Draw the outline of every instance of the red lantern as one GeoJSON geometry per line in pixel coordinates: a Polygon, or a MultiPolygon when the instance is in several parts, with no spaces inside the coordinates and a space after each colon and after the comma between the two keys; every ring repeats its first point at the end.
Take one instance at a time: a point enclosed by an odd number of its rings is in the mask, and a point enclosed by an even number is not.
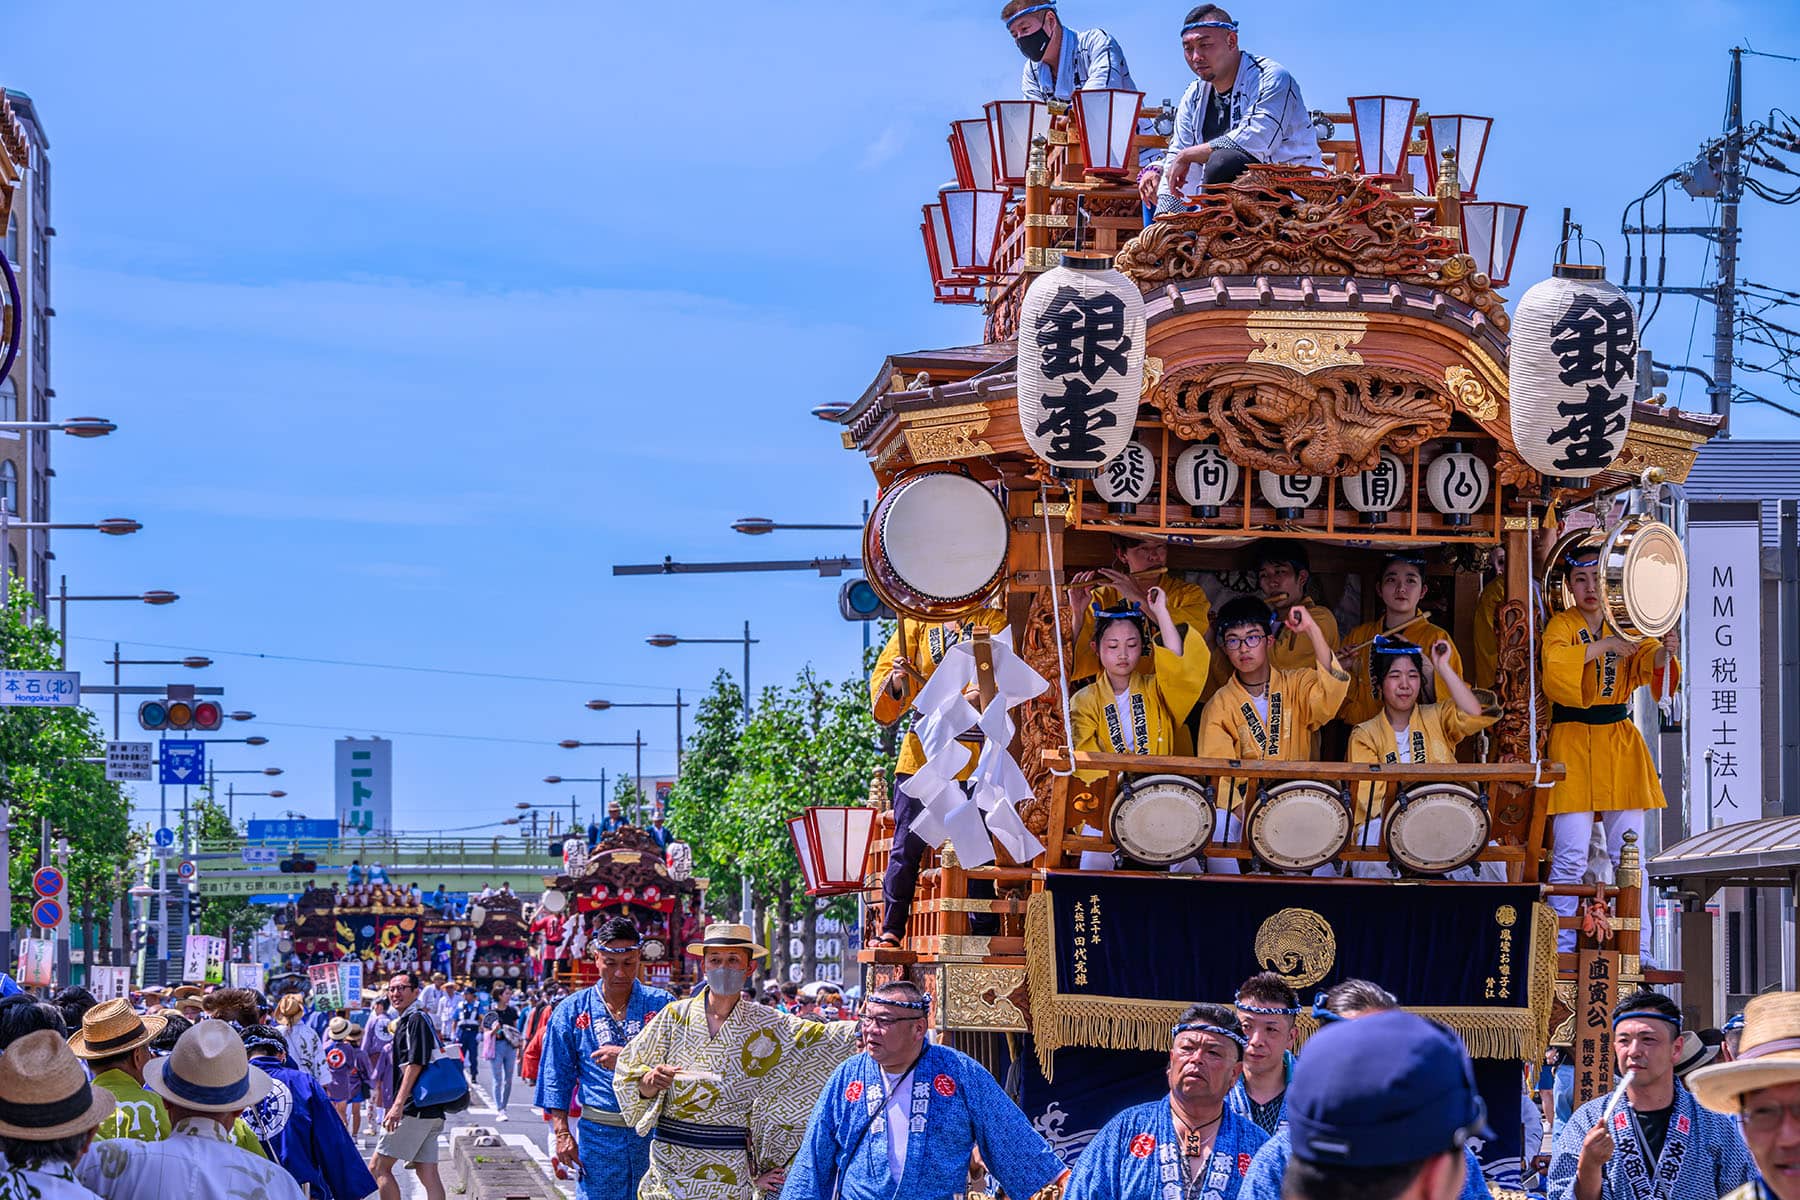
{"type": "Polygon", "coordinates": [[[1527,206],[1495,202],[1471,202],[1460,205],[1464,247],[1475,260],[1478,270],[1487,275],[1494,287],[1508,284],[1527,206]]]}
{"type": "Polygon", "coordinates": [[[941,191],[939,203],[943,212],[950,250],[949,265],[954,274],[964,276],[992,274],[1001,238],[1001,229],[1008,191],[995,189],[952,188],[941,191]]]}
{"type": "Polygon", "coordinates": [[[1088,173],[1116,177],[1136,175],[1136,160],[1132,153],[1132,139],[1135,134],[1144,93],[1119,89],[1077,90],[1072,98],[1076,129],[1082,144],[1088,173]]]}
{"type": "Polygon", "coordinates": [[[1383,96],[1352,97],[1349,101],[1360,170],[1365,175],[1408,175],[1407,162],[1418,105],[1418,99],[1383,96]]]}
{"type": "Polygon", "coordinates": [[[1031,147],[1034,139],[1041,136],[1047,139],[1052,124],[1047,103],[1031,100],[1001,100],[988,103],[985,107],[997,184],[1020,186],[1025,185],[1031,147]]]}
{"type": "Polygon", "coordinates": [[[1458,114],[1432,115],[1426,118],[1426,138],[1434,182],[1445,150],[1454,150],[1460,195],[1467,198],[1475,197],[1486,144],[1493,122],[1491,118],[1458,114]]]}
{"type": "Polygon", "coordinates": [[[962,188],[988,190],[996,188],[995,162],[986,117],[978,119],[968,119],[952,122],[949,143],[958,183],[962,188]]]}
{"type": "Polygon", "coordinates": [[[876,810],[862,806],[807,807],[802,815],[788,820],[787,825],[805,880],[807,894],[813,896],[848,894],[861,891],[867,870],[867,858],[875,827],[876,810]]]}

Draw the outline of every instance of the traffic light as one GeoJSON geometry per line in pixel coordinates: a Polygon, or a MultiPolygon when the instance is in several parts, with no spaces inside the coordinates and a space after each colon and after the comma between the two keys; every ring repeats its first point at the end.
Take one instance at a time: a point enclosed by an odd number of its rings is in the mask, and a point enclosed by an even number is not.
{"type": "Polygon", "coordinates": [[[220,729],[224,715],[220,703],[210,700],[193,701],[164,699],[147,701],[140,705],[138,716],[141,727],[146,730],[163,730],[212,732],[220,729]]]}
{"type": "Polygon", "coordinates": [[[316,860],[308,858],[296,851],[288,858],[282,859],[278,865],[278,871],[282,873],[308,874],[315,873],[317,869],[317,864],[316,860]]]}
{"type": "Polygon", "coordinates": [[[847,621],[894,620],[895,612],[883,602],[865,578],[855,578],[846,581],[840,588],[839,599],[840,614],[847,621]]]}

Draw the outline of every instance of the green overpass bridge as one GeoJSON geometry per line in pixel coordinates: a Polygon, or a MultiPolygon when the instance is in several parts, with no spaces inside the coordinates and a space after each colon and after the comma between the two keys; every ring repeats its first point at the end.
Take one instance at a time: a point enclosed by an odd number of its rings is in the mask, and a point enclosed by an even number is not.
{"type": "MultiPolygon", "coordinates": [[[[380,864],[390,885],[417,885],[428,894],[441,883],[451,892],[475,892],[505,883],[525,899],[533,899],[545,888],[545,880],[563,872],[558,842],[514,834],[506,837],[472,838],[424,835],[317,840],[249,842],[242,838],[202,841],[190,856],[196,864],[200,896],[265,896],[296,895],[308,887],[347,883],[347,871],[352,861],[360,861],[365,871],[380,864]],[[266,857],[271,850],[282,861],[297,852],[318,865],[312,874],[296,874],[280,870],[278,862],[252,863],[247,858],[266,857]]],[[[178,852],[168,860],[171,881],[181,856],[178,852]]]]}

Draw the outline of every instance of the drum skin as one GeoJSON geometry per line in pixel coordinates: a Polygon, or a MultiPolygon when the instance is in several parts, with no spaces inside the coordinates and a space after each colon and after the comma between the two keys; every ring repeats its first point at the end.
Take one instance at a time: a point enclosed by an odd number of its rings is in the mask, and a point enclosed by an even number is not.
{"type": "Polygon", "coordinates": [[[898,613],[929,622],[952,620],[979,608],[1004,576],[1010,531],[1004,507],[988,488],[956,470],[929,469],[902,476],[884,490],[864,531],[864,563],[867,580],[880,598],[898,613]]]}
{"type": "Polygon", "coordinates": [[[1109,820],[1112,838],[1120,852],[1134,861],[1157,866],[1169,866],[1196,856],[1210,840],[1215,818],[1214,809],[1200,785],[1182,776],[1158,775],[1137,778],[1115,800],[1109,820]]]}
{"type": "Polygon", "coordinates": [[[1340,790],[1329,783],[1301,780],[1281,784],[1267,790],[1246,824],[1246,838],[1259,860],[1286,871],[1310,871],[1336,858],[1346,848],[1352,833],[1351,815],[1340,790]]]}
{"type": "Polygon", "coordinates": [[[1476,860],[1489,839],[1491,823],[1488,811],[1477,792],[1461,785],[1440,782],[1418,785],[1403,792],[1383,820],[1383,840],[1391,861],[1404,873],[1419,875],[1444,875],[1476,860]]]}
{"type": "Polygon", "coordinates": [[[1601,549],[1602,610],[1609,625],[1628,641],[1642,641],[1660,638],[1676,626],[1684,608],[1687,591],[1687,567],[1684,548],[1672,527],[1641,514],[1627,517],[1607,538],[1601,549]]]}

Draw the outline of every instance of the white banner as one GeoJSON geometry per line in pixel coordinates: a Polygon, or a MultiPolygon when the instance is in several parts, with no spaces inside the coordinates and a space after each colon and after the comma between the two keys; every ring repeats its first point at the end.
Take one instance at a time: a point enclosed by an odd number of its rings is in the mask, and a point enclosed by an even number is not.
{"type": "Polygon", "coordinates": [[[201,935],[192,935],[187,938],[184,949],[183,982],[201,984],[223,982],[223,968],[226,945],[224,938],[201,935]]]}
{"type": "Polygon", "coordinates": [[[230,963],[231,986],[260,991],[264,987],[266,975],[266,967],[260,963],[230,963]]]}
{"type": "Polygon", "coordinates": [[[336,815],[340,836],[385,836],[392,832],[392,742],[380,738],[365,740],[345,738],[335,742],[335,781],[336,815]]]}
{"type": "Polygon", "coordinates": [[[17,982],[25,986],[49,987],[55,983],[55,941],[48,939],[39,939],[26,937],[18,942],[17,982]]]}
{"type": "Polygon", "coordinates": [[[1757,521],[1690,519],[1688,529],[1689,593],[1686,611],[1688,657],[1684,673],[1688,699],[1685,724],[1692,833],[1762,817],[1762,658],[1760,586],[1761,532],[1757,521]]]}
{"type": "Polygon", "coordinates": [[[130,989],[130,967],[94,966],[88,969],[87,989],[100,1002],[114,999],[128,998],[130,989]]]}

